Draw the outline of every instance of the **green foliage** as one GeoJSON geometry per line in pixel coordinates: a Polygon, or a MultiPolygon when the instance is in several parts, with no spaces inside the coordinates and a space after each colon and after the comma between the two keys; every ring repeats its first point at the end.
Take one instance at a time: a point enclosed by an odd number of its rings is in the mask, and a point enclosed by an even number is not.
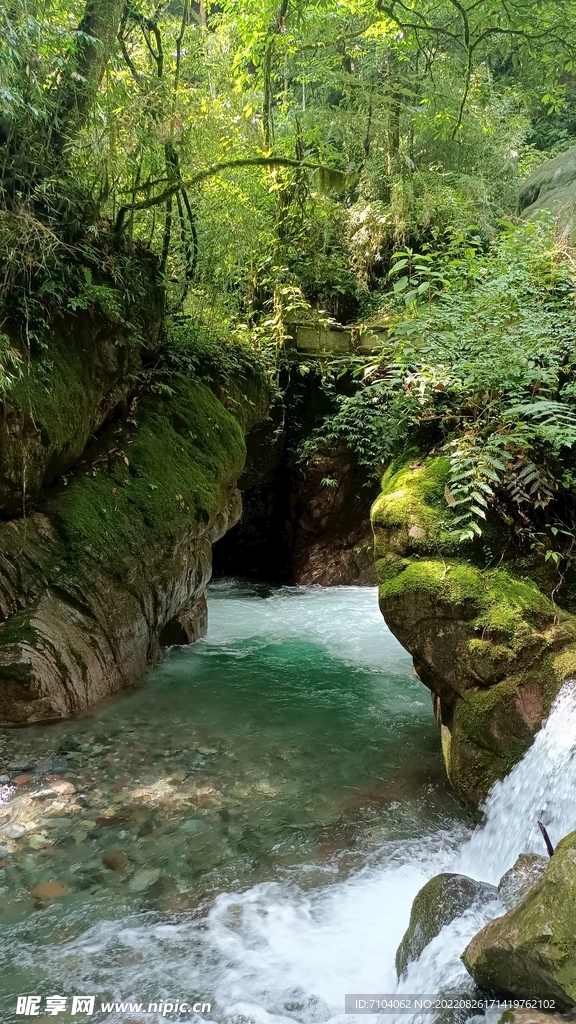
{"type": "Polygon", "coordinates": [[[0,331],[0,397],[11,389],[20,376],[21,372],[21,359],[12,347],[9,337],[0,331]]]}
{"type": "Polygon", "coordinates": [[[576,426],[576,363],[573,340],[576,330],[572,263],[554,243],[551,228],[546,221],[506,226],[485,253],[472,232],[452,239],[451,245],[435,253],[400,252],[390,280],[405,276],[403,286],[392,290],[379,317],[390,323],[389,340],[378,360],[357,370],[358,385],[354,394],[338,398],[338,408],[307,445],[305,456],[322,440],[346,442],[362,462],[376,467],[408,447],[447,453],[451,464],[444,498],[454,512],[452,532],[460,543],[481,536],[486,522],[495,511],[508,522],[518,540],[544,552],[545,557],[559,563],[565,556],[545,553],[556,550],[550,536],[571,549],[572,516],[570,498],[574,489],[576,426]]]}

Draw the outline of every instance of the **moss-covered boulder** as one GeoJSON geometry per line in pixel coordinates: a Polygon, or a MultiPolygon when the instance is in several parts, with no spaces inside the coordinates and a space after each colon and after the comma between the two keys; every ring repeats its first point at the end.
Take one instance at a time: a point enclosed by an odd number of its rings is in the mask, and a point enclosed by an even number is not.
{"type": "Polygon", "coordinates": [[[497,888],[487,883],[478,881],[463,875],[451,873],[442,873],[429,880],[418,893],[413,902],[409,924],[396,953],[396,969],[399,977],[404,973],[410,963],[418,959],[425,948],[444,926],[473,906],[489,902],[497,897],[497,888]]]}
{"type": "Polygon", "coordinates": [[[522,853],[517,859],[513,866],[503,875],[498,885],[498,894],[501,901],[508,910],[512,908],[522,901],[532,887],[540,881],[548,865],[548,858],[537,854],[529,853],[522,853]]]}
{"type": "Polygon", "coordinates": [[[458,794],[476,806],[487,794],[494,781],[506,775],[530,745],[564,680],[576,673],[576,617],[559,610],[530,579],[523,577],[513,562],[502,563],[498,568],[483,568],[482,551],[457,545],[450,529],[453,514],[444,495],[449,467],[447,458],[439,457],[391,467],[383,477],[382,490],[372,509],[380,606],[388,627],[412,655],[417,676],[433,691],[447,772],[458,794]]]}
{"type": "MultiPolygon", "coordinates": [[[[163,294],[154,257],[141,251],[132,263],[133,287],[138,296],[138,303],[122,298],[120,290],[91,285],[82,296],[70,296],[70,306],[46,314],[47,320],[35,324],[3,322],[0,342],[18,356],[12,384],[0,396],[0,513],[14,515],[27,513],[41,494],[43,488],[75,464],[89,442],[111,415],[124,409],[142,366],[142,353],[157,346],[163,330],[163,294]],[[104,311],[90,295],[111,295],[120,307],[104,311]],[[34,345],[43,358],[31,356],[30,330],[34,335],[34,345]]],[[[109,253],[108,264],[113,265],[113,258],[109,253]]]]}
{"type": "Polygon", "coordinates": [[[469,972],[479,986],[497,994],[517,996],[521,998],[556,999],[556,1008],[562,1012],[576,1006],[576,831],[559,842],[540,882],[532,888],[520,903],[503,916],[492,921],[474,937],[464,952],[462,958],[469,972]]]}
{"type": "Polygon", "coordinates": [[[533,219],[546,211],[555,218],[560,235],[573,241],[576,239],[576,147],[573,147],[540,165],[523,184],[519,196],[519,211],[526,219],[533,219]]]}
{"type": "MultiPolygon", "coordinates": [[[[242,505],[236,483],[244,465],[245,449],[243,428],[206,385],[177,373],[171,379],[171,393],[149,392],[129,414],[107,429],[89,449],[71,477],[46,499],[41,509],[22,519],[8,521],[0,529],[0,644],[0,720],[7,724],[21,724],[65,716],[140,678],[163,644],[197,638],[205,623],[204,591],[211,572],[211,545],[238,519],[242,505]]],[[[244,421],[246,427],[264,412],[265,386],[260,380],[261,399],[258,407],[252,403],[244,421]]]]}
{"type": "Polygon", "coordinates": [[[520,1007],[506,1009],[498,1021],[498,1024],[559,1024],[566,1019],[559,1014],[533,1009],[520,1007]]]}

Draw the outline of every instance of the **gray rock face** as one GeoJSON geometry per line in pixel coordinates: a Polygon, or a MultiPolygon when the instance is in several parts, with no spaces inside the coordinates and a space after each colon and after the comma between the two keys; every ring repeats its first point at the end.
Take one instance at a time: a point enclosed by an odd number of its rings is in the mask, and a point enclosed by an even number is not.
{"type": "Polygon", "coordinates": [[[546,161],[532,173],[523,185],[519,195],[519,212],[527,219],[531,219],[545,211],[553,215],[556,220],[559,232],[562,237],[573,239],[576,231],[576,146],[550,160],[546,161]]]}
{"type": "Polygon", "coordinates": [[[522,901],[530,889],[540,881],[548,864],[548,858],[535,854],[521,854],[511,869],[505,873],[498,885],[498,894],[506,909],[510,910],[522,901]]]}
{"type": "Polygon", "coordinates": [[[416,896],[413,904],[408,928],[398,948],[396,956],[396,969],[399,977],[403,974],[410,963],[418,959],[425,948],[443,927],[474,905],[480,905],[495,899],[498,894],[496,887],[484,882],[480,882],[463,875],[452,873],[442,873],[429,880],[416,896]]]}

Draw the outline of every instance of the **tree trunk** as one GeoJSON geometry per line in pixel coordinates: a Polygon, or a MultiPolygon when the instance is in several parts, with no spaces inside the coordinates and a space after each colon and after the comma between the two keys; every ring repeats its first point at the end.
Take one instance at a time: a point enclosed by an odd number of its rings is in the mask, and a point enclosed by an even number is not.
{"type": "Polygon", "coordinates": [[[78,27],[78,40],[76,49],[69,63],[58,90],[52,142],[56,152],[60,149],[60,156],[65,142],[75,137],[85,124],[115,45],[126,0],[87,0],[83,17],[78,27]]]}

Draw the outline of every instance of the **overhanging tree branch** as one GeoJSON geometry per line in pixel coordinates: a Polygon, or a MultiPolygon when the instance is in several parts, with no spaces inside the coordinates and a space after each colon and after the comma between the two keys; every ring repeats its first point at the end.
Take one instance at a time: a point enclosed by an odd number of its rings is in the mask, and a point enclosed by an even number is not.
{"type": "MultiPolygon", "coordinates": [[[[187,190],[227,169],[246,167],[291,167],[307,170],[327,170],[332,174],[341,174],[345,177],[344,173],[320,164],[282,157],[249,157],[218,162],[198,172],[186,181],[178,180],[173,181],[170,185],[157,195],[137,202],[123,205],[118,212],[115,225],[115,232],[122,232],[126,213],[147,210],[163,203],[178,193],[183,188],[187,190]]],[[[144,186],[140,190],[152,186],[149,184],[144,186]]]]}

